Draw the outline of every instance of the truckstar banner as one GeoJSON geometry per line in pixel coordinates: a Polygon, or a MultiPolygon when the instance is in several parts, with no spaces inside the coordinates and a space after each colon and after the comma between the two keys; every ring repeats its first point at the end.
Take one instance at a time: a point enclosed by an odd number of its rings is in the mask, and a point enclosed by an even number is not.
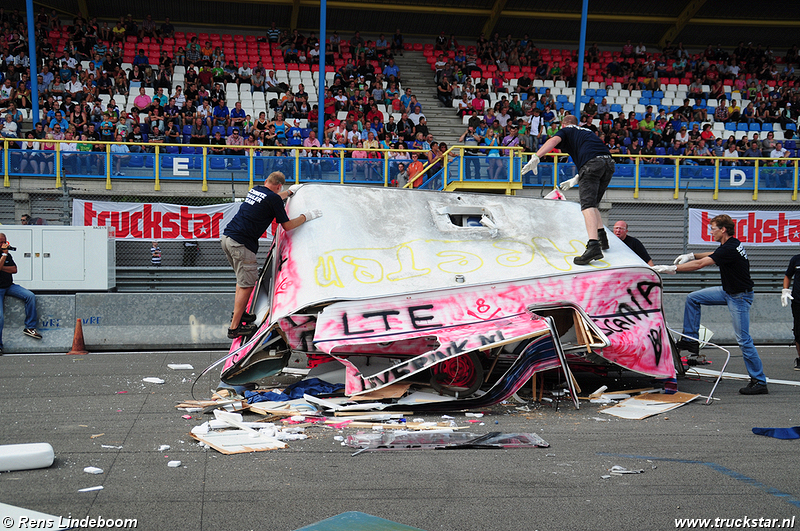
{"type": "Polygon", "coordinates": [[[708,227],[711,219],[720,214],[728,214],[736,224],[735,237],[749,246],[787,246],[797,244],[800,240],[800,211],[729,211],[694,209],[689,209],[689,244],[698,245],[715,244],[708,227]]]}
{"type": "MultiPolygon", "coordinates": [[[[99,201],[87,201],[74,199],[72,226],[110,226],[114,228],[116,240],[188,240],[203,239],[218,240],[226,227],[238,211],[240,203],[227,203],[196,207],[161,203],[130,203],[99,201]]],[[[271,231],[269,228],[261,238],[266,238],[271,231]]]]}

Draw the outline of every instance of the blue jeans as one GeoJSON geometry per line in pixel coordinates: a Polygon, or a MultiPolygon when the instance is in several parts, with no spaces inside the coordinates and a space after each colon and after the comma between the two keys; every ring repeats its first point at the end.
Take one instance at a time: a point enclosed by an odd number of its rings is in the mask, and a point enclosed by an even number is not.
{"type": "Polygon", "coordinates": [[[749,332],[749,312],[754,298],[752,291],[739,293],[734,295],[728,294],[720,287],[712,287],[693,292],[688,295],[685,303],[683,333],[697,341],[701,315],[701,305],[727,305],[731,316],[735,335],[742,352],[746,368],[750,377],[766,385],[766,377],[763,372],[762,363],[749,332]]]}
{"type": "Polygon", "coordinates": [[[0,348],[2,348],[2,330],[4,326],[4,304],[2,304],[6,295],[22,300],[25,304],[25,310],[26,314],[25,327],[35,329],[37,324],[37,317],[35,296],[31,291],[13,283],[10,287],[0,289],[0,348]]]}

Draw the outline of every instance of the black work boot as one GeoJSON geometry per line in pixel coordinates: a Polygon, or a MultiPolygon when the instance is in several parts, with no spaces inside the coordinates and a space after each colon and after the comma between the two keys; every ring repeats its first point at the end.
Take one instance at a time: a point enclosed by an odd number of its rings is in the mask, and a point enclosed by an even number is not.
{"type": "Polygon", "coordinates": [[[680,351],[688,351],[691,355],[695,356],[699,355],[699,343],[696,341],[684,338],[681,338],[676,344],[677,349],[680,351]]]}
{"type": "Polygon", "coordinates": [[[573,261],[576,265],[587,265],[592,261],[602,259],[603,255],[600,242],[593,239],[588,241],[586,251],[579,257],[575,257],[573,261]]]}
{"type": "Polygon", "coordinates": [[[598,237],[601,247],[602,250],[608,250],[609,248],[609,244],[606,232],[604,228],[602,228],[598,230],[598,237]]]}

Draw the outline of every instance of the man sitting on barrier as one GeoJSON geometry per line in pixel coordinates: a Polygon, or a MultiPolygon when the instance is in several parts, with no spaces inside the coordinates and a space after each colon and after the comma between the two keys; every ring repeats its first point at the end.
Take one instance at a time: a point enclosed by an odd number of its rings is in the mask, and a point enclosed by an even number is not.
{"type": "Polygon", "coordinates": [[[12,275],[17,273],[17,267],[12,257],[9,252],[10,246],[5,234],[0,233],[0,347],[0,355],[3,355],[2,334],[2,330],[4,326],[4,307],[3,300],[6,295],[22,300],[25,304],[25,327],[22,333],[35,339],[42,339],[42,336],[36,331],[37,317],[35,295],[30,291],[14,283],[12,275]]]}

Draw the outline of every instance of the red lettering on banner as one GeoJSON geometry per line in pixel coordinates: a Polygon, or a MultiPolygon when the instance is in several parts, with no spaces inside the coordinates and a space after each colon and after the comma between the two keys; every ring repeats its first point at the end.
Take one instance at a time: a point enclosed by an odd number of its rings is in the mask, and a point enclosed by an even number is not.
{"type": "Polygon", "coordinates": [[[131,221],[131,235],[136,238],[143,238],[142,232],[139,228],[139,222],[141,220],[143,213],[141,212],[133,212],[130,217],[131,221]]]}
{"type": "Polygon", "coordinates": [[[97,212],[93,210],[91,202],[86,202],[84,206],[84,226],[92,226],[92,220],[97,216],[97,212]]]}
{"type": "Polygon", "coordinates": [[[181,217],[178,213],[174,213],[165,213],[163,217],[163,222],[162,237],[165,239],[173,239],[177,238],[180,234],[180,230],[179,225],[174,222],[181,217]]]}
{"type": "Polygon", "coordinates": [[[777,230],[775,227],[779,220],[772,219],[770,220],[765,220],[763,225],[763,229],[764,233],[763,238],[764,243],[772,243],[776,241],[777,237],[777,230]]]}
{"type": "Polygon", "coordinates": [[[702,237],[703,241],[712,242],[712,237],[708,231],[708,227],[710,223],[709,217],[707,211],[702,211],[701,216],[701,223],[702,237]]]}
{"type": "Polygon", "coordinates": [[[777,240],[781,242],[786,242],[787,240],[785,232],[785,229],[787,225],[787,221],[784,212],[780,212],[778,218],[778,231],[777,240]]]}
{"type": "Polygon", "coordinates": [[[117,239],[127,238],[144,240],[161,239],[219,239],[227,222],[236,212],[238,205],[216,205],[200,208],[176,205],[167,205],[146,203],[142,204],[131,204],[77,201],[73,223],[77,225],[90,226],[108,226],[113,227],[117,239]]]}
{"type": "Polygon", "coordinates": [[[142,207],[144,212],[143,219],[143,238],[148,239],[162,239],[161,216],[161,212],[153,212],[151,204],[146,204],[142,207]]]}
{"type": "Polygon", "coordinates": [[[800,242],[800,220],[789,220],[789,224],[790,228],[789,231],[789,241],[793,243],[800,242]]]}
{"type": "Polygon", "coordinates": [[[211,238],[220,238],[220,221],[224,220],[224,215],[218,212],[213,214],[211,218],[211,238]]]}
{"type": "Polygon", "coordinates": [[[180,207],[180,228],[181,230],[180,234],[183,238],[192,239],[193,235],[189,228],[189,222],[192,217],[189,213],[188,207],[180,207]]]}
{"type": "Polygon", "coordinates": [[[210,233],[211,227],[211,217],[206,214],[196,214],[193,216],[194,220],[194,229],[193,233],[195,238],[208,238],[210,233]]]}

